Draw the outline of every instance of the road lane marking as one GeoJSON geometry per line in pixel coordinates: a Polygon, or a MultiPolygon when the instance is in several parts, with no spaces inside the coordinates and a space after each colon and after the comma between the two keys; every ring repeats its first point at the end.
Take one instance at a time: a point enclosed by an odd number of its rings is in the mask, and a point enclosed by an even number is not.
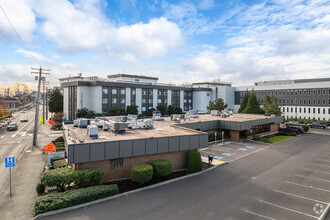
{"type": "Polygon", "coordinates": [[[23,132],[21,136],[24,137],[26,134],[26,132],[23,132]]]}
{"type": "Polygon", "coordinates": [[[12,136],[11,134],[11,137],[15,137],[16,135],[17,134],[13,134],[12,136]]]}
{"type": "Polygon", "coordinates": [[[288,193],[283,191],[277,190],[273,190],[273,191],[284,194],[299,198],[300,198],[312,201],[325,204],[329,204],[328,203],[323,201],[317,200],[310,198],[302,196],[296,195],[297,194],[288,193]]]}
{"type": "Polygon", "coordinates": [[[5,135],[4,135],[0,137],[1,139],[5,137],[5,135]]]}
{"type": "Polygon", "coordinates": [[[272,220],[276,220],[276,219],[263,215],[261,215],[261,214],[246,210],[243,210],[246,212],[250,214],[251,214],[267,219],[272,220]]]}
{"type": "Polygon", "coordinates": [[[309,169],[303,169],[305,170],[314,172],[318,173],[329,174],[330,176],[330,173],[328,172],[321,171],[309,169]]]}
{"type": "Polygon", "coordinates": [[[311,189],[320,190],[321,191],[330,193],[330,190],[328,190],[324,189],[311,186],[304,185],[302,184],[294,183],[289,181],[285,181],[286,183],[299,186],[311,189]]]}
{"type": "Polygon", "coordinates": [[[311,165],[325,167],[330,168],[330,166],[317,164],[315,163],[311,163],[311,165]]]}
{"type": "Polygon", "coordinates": [[[294,175],[300,177],[307,178],[320,181],[329,182],[330,182],[330,180],[323,179],[310,177],[302,175],[294,175]]]}
{"type": "Polygon", "coordinates": [[[285,207],[272,203],[262,200],[259,200],[260,202],[270,205],[280,208],[290,211],[303,215],[314,218],[319,219],[317,218],[319,217],[315,216],[305,213],[292,209],[285,207]]]}
{"type": "Polygon", "coordinates": [[[267,146],[267,147],[262,148],[258,150],[252,152],[244,155],[236,158],[232,160],[231,160],[227,162],[232,162],[242,158],[250,155],[258,152],[269,148],[271,146],[267,146]]]}

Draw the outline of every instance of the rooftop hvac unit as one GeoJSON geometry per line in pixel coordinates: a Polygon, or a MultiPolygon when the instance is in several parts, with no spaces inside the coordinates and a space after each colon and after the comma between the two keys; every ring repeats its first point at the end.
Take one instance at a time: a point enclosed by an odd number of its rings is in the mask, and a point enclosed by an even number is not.
{"type": "Polygon", "coordinates": [[[111,125],[109,122],[104,122],[102,126],[102,130],[104,131],[108,131],[111,125]]]}
{"type": "Polygon", "coordinates": [[[94,119],[96,120],[91,120],[90,123],[90,125],[95,125],[99,127],[102,127],[104,123],[104,120],[94,119]]]}
{"type": "Polygon", "coordinates": [[[125,133],[126,131],[127,126],[128,128],[129,123],[123,122],[114,122],[112,125],[112,130],[116,133],[125,133]]]}
{"type": "Polygon", "coordinates": [[[127,117],[127,120],[136,120],[137,119],[137,115],[133,115],[129,114],[127,117]]]}
{"type": "Polygon", "coordinates": [[[120,122],[126,122],[127,120],[127,116],[113,116],[109,118],[111,121],[120,122]]]}
{"type": "Polygon", "coordinates": [[[165,119],[161,118],[161,112],[159,111],[153,111],[153,120],[158,121],[162,121],[165,119]]]}
{"type": "Polygon", "coordinates": [[[211,110],[211,115],[214,116],[220,116],[220,111],[218,110],[211,110]]]}
{"type": "Polygon", "coordinates": [[[185,117],[185,114],[172,114],[171,117],[171,121],[180,121],[184,119],[185,119],[186,115],[185,117]]]}
{"type": "Polygon", "coordinates": [[[95,125],[89,125],[87,128],[87,133],[89,136],[89,137],[93,138],[97,138],[98,136],[98,127],[95,125]]]}
{"type": "Polygon", "coordinates": [[[87,119],[80,119],[79,122],[79,127],[82,128],[87,128],[87,127],[89,124],[89,120],[87,119]]]}
{"type": "Polygon", "coordinates": [[[78,127],[79,123],[79,120],[74,120],[73,123],[74,127],[78,127]]]}
{"type": "Polygon", "coordinates": [[[189,110],[189,114],[191,118],[199,118],[198,114],[198,110],[189,110]]]}

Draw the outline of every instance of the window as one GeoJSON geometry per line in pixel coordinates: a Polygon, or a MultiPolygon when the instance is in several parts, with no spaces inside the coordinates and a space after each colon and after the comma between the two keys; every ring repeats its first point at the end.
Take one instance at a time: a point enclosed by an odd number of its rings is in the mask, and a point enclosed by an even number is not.
{"type": "Polygon", "coordinates": [[[149,99],[149,101],[148,99],[149,103],[153,103],[153,99],[149,99]]]}
{"type": "Polygon", "coordinates": [[[289,112],[289,107],[287,107],[287,112],[289,112]]]}
{"type": "Polygon", "coordinates": [[[323,114],[325,114],[325,108],[323,108],[323,114]]]}
{"type": "Polygon", "coordinates": [[[287,104],[289,104],[289,99],[287,99],[287,104]]]}
{"type": "Polygon", "coordinates": [[[121,99],[121,104],[125,104],[125,99],[121,99]]]}
{"type": "Polygon", "coordinates": [[[158,99],[157,102],[158,103],[160,104],[161,103],[161,99],[158,99]]]}
{"type": "Polygon", "coordinates": [[[306,104],[306,99],[304,98],[303,100],[303,104],[306,104]]]}
{"type": "Polygon", "coordinates": [[[261,95],[263,95],[263,92],[261,92],[261,95]]]}
{"type": "Polygon", "coordinates": [[[313,114],[315,114],[315,108],[313,108],[313,114]]]}
{"type": "Polygon", "coordinates": [[[308,113],[310,113],[311,112],[309,107],[308,109],[308,113]]]}
{"type": "Polygon", "coordinates": [[[125,89],[123,87],[121,90],[121,95],[124,95],[125,93],[125,89]]]}
{"type": "Polygon", "coordinates": [[[320,108],[318,108],[318,114],[320,114],[320,108]]]}
{"type": "Polygon", "coordinates": [[[326,91],[327,90],[323,89],[323,95],[326,95],[326,91]]]}
{"type": "Polygon", "coordinates": [[[306,113],[306,108],[304,108],[304,113],[306,113]]]}
{"type": "Polygon", "coordinates": [[[148,91],[149,96],[150,95],[154,94],[153,93],[153,92],[150,88],[148,91]]]}
{"type": "Polygon", "coordinates": [[[325,105],[326,103],[326,99],[322,99],[322,104],[325,105]]]}
{"type": "Polygon", "coordinates": [[[146,90],[144,89],[143,88],[142,95],[146,95],[146,90]]]}
{"type": "Polygon", "coordinates": [[[298,99],[296,97],[295,99],[295,104],[299,103],[298,102],[298,99]]]}
{"type": "Polygon", "coordinates": [[[115,88],[112,89],[112,94],[117,94],[117,89],[115,88]]]}
{"type": "Polygon", "coordinates": [[[279,99],[279,103],[281,104],[281,99],[279,99]]]}
{"type": "Polygon", "coordinates": [[[285,108],[284,106],[282,111],[285,112],[285,108]]]}
{"type": "Polygon", "coordinates": [[[291,90],[291,94],[293,97],[293,90],[291,90]]]}
{"type": "Polygon", "coordinates": [[[295,95],[297,96],[298,95],[298,91],[296,89],[295,91],[295,95]]]}
{"type": "Polygon", "coordinates": [[[117,104],[117,99],[116,98],[112,98],[112,104],[117,104]]]}
{"type": "Polygon", "coordinates": [[[293,99],[291,99],[291,104],[293,104],[293,99]]]}
{"type": "Polygon", "coordinates": [[[289,90],[287,90],[287,95],[289,95],[289,90]]]}
{"type": "Polygon", "coordinates": [[[293,112],[293,108],[291,106],[291,112],[293,112]]]}
{"type": "Polygon", "coordinates": [[[210,93],[207,93],[207,96],[210,96],[210,93]]]}
{"type": "Polygon", "coordinates": [[[321,103],[321,99],[318,99],[318,102],[317,102],[319,106],[321,103]]]}
{"type": "Polygon", "coordinates": [[[108,94],[108,88],[103,88],[102,90],[102,94],[108,94]]]}
{"type": "Polygon", "coordinates": [[[145,104],[146,103],[146,99],[142,99],[142,103],[145,104]]]}
{"type": "Polygon", "coordinates": [[[328,100],[328,104],[330,105],[330,97],[328,100]]]}
{"type": "Polygon", "coordinates": [[[311,95],[311,90],[308,90],[308,95],[311,95]]]}
{"type": "Polygon", "coordinates": [[[306,89],[304,89],[304,95],[306,95],[306,89]]]}
{"type": "Polygon", "coordinates": [[[316,89],[313,89],[313,95],[316,95],[316,89]]]}
{"type": "Polygon", "coordinates": [[[328,114],[330,114],[330,108],[328,108],[328,114]]]}
{"type": "Polygon", "coordinates": [[[299,90],[299,94],[301,97],[302,93],[302,90],[299,90]]]}
{"type": "Polygon", "coordinates": [[[281,91],[279,91],[279,95],[281,95],[281,91]]]}
{"type": "Polygon", "coordinates": [[[277,90],[275,93],[276,97],[277,95],[277,90]]]}
{"type": "Polygon", "coordinates": [[[103,98],[102,100],[102,104],[107,104],[108,103],[108,99],[107,98],[103,98]]]}
{"type": "Polygon", "coordinates": [[[135,95],[136,93],[135,89],[132,89],[131,91],[132,93],[130,94],[135,95]]]}
{"type": "Polygon", "coordinates": [[[318,95],[321,95],[321,91],[322,90],[318,89],[318,95]]]}
{"type": "Polygon", "coordinates": [[[308,99],[308,103],[310,106],[311,102],[311,99],[308,99]]]}
{"type": "Polygon", "coordinates": [[[301,108],[299,108],[299,113],[301,113],[301,108]]]}
{"type": "Polygon", "coordinates": [[[313,105],[316,105],[316,99],[313,99],[313,105]]]}

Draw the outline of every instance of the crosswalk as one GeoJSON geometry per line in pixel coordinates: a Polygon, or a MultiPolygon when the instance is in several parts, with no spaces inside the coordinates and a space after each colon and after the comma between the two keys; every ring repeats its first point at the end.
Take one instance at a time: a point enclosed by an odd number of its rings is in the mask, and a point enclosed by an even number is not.
{"type": "Polygon", "coordinates": [[[11,135],[9,134],[0,136],[0,139],[2,139],[6,137],[12,137],[13,138],[19,136],[23,137],[27,135],[28,136],[33,136],[33,134],[27,134],[27,132],[22,132],[15,134],[11,135]]]}

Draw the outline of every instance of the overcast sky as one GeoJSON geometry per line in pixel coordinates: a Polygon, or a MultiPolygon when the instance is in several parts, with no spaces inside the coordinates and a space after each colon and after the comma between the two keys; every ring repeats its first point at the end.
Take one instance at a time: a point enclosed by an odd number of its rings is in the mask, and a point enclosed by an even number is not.
{"type": "Polygon", "coordinates": [[[41,66],[52,69],[48,81],[58,85],[58,78],[83,73],[83,76],[94,75],[104,77],[109,74],[122,73],[156,76],[160,78],[159,82],[169,82],[178,84],[217,79],[231,82],[235,85],[251,85],[255,81],[288,79],[330,77],[330,1],[275,0],[271,1],[206,0],[186,1],[134,0],[0,0],[0,4],[20,37],[21,43],[0,7],[0,86],[4,87],[15,82],[26,83],[31,86],[36,84],[29,68],[41,66]]]}

